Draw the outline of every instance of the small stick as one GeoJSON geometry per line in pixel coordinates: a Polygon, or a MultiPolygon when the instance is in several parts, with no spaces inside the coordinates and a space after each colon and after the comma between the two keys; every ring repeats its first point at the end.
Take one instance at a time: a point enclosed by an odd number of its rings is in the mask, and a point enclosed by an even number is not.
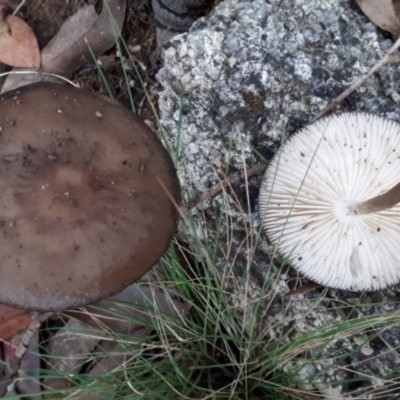
{"type": "Polygon", "coordinates": [[[26,331],[20,343],[16,349],[14,358],[10,365],[9,369],[3,378],[0,388],[0,397],[2,397],[6,394],[7,388],[7,382],[14,378],[18,371],[20,367],[22,360],[30,345],[30,343],[35,334],[38,332],[43,322],[47,320],[54,312],[47,312],[43,313],[39,312],[35,312],[32,317],[32,321],[29,327],[26,331]]]}
{"type": "Polygon", "coordinates": [[[361,76],[335,99],[315,117],[312,121],[314,121],[324,116],[333,112],[344,99],[348,97],[351,93],[364,83],[369,77],[381,67],[386,64],[391,62],[400,60],[400,56],[398,54],[394,55],[400,46],[400,36],[384,56],[365,74],[361,76]]]}
{"type": "Polygon", "coordinates": [[[195,207],[199,204],[215,196],[216,195],[229,185],[237,183],[244,179],[264,172],[266,168],[265,164],[257,165],[239,174],[234,174],[226,178],[219,183],[213,186],[205,192],[202,193],[190,200],[185,204],[181,208],[181,213],[186,214],[190,210],[195,207]]]}

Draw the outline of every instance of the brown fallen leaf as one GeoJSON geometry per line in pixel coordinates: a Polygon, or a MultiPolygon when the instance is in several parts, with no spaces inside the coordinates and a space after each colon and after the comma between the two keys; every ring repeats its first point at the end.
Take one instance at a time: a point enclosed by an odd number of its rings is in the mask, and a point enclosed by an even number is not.
{"type": "Polygon", "coordinates": [[[396,38],[400,36],[400,20],[399,15],[400,5],[398,0],[357,0],[358,5],[364,13],[374,24],[383,29],[393,34],[396,38]]]}
{"type": "MultiPolygon", "coordinates": [[[[40,72],[55,74],[60,75],[66,78],[70,78],[77,69],[82,66],[85,62],[89,61],[105,52],[114,45],[120,34],[125,15],[126,5],[126,0],[109,0],[104,1],[103,8],[98,16],[93,6],[84,6],[79,11],[64,22],[56,36],[52,39],[42,51],[42,65],[40,72]]],[[[55,78],[44,74],[12,74],[7,77],[2,89],[1,93],[32,83],[42,81],[60,81],[55,78]]]]}
{"type": "MultiPolygon", "coordinates": [[[[94,384],[97,390],[79,389],[69,396],[69,399],[80,400],[103,400],[104,398],[101,388],[103,377],[118,370],[123,370],[136,363],[141,362],[133,350],[136,348],[139,352],[141,347],[140,344],[135,344],[131,343],[128,350],[123,346],[115,342],[104,341],[99,347],[101,350],[103,355],[107,353],[107,356],[99,360],[95,353],[93,357],[96,363],[87,375],[94,377],[98,377],[98,381],[94,384]]],[[[132,339],[139,340],[148,337],[152,329],[146,328],[142,328],[142,329],[134,333],[132,339]]]]}
{"type": "Polygon", "coordinates": [[[156,310],[178,317],[185,318],[191,308],[191,304],[180,301],[172,288],[167,291],[160,288],[147,285],[134,284],[128,287],[121,292],[111,298],[111,300],[103,300],[91,305],[83,307],[79,310],[74,310],[64,313],[68,316],[76,319],[90,326],[101,330],[106,328],[116,333],[123,334],[131,333],[150,325],[153,318],[152,313],[156,310]]]}
{"type": "Polygon", "coordinates": [[[1,10],[0,25],[0,62],[11,66],[29,68],[39,69],[41,61],[40,51],[36,37],[30,26],[19,17],[12,15],[4,16],[4,10],[1,10]]]}
{"type": "Polygon", "coordinates": [[[321,285],[313,282],[310,282],[310,283],[298,287],[292,290],[286,294],[286,296],[290,296],[304,294],[312,291],[316,289],[321,287],[321,285]]]}
{"type": "MultiPolygon", "coordinates": [[[[107,355],[109,350],[108,345],[115,346],[115,342],[109,342],[109,338],[97,349],[97,353],[93,353],[94,348],[105,335],[105,330],[110,330],[115,334],[120,334],[130,338],[130,340],[139,340],[144,338],[152,332],[150,321],[155,317],[151,316],[159,311],[159,317],[167,323],[169,315],[182,318],[186,317],[191,307],[189,303],[184,303],[177,298],[175,293],[156,287],[134,284],[112,297],[113,301],[103,300],[92,305],[81,307],[80,311],[76,310],[68,311],[63,314],[71,317],[66,325],[58,331],[56,335],[49,341],[49,361],[52,365],[52,370],[66,375],[78,372],[91,353],[93,359],[97,360],[91,375],[97,375],[105,372],[105,369],[114,369],[121,361],[127,362],[132,355],[127,354],[122,348],[112,355],[107,355]]],[[[43,380],[44,387],[61,390],[73,386],[73,381],[67,377],[56,377],[43,380]]],[[[94,400],[95,396],[91,397],[84,391],[76,398],[85,399],[90,398],[94,400]]],[[[136,345],[130,343],[130,350],[136,345]]]]}
{"type": "Polygon", "coordinates": [[[32,319],[32,313],[23,310],[17,309],[3,305],[0,305],[0,339],[5,340],[9,339],[15,334],[20,331],[24,330],[28,328],[32,319]]]}
{"type": "Polygon", "coordinates": [[[78,373],[84,363],[91,352],[99,341],[99,333],[85,324],[79,321],[72,319],[52,337],[49,342],[48,348],[50,356],[47,359],[45,356],[45,361],[51,366],[51,370],[65,376],[52,377],[46,378],[43,382],[43,386],[47,389],[63,389],[72,386],[75,382],[68,376],[78,373]]]}

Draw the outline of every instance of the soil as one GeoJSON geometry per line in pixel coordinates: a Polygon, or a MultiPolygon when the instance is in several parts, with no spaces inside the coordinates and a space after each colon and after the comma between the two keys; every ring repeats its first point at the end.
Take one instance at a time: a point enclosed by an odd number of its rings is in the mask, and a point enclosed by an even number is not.
{"type": "MultiPolygon", "coordinates": [[[[127,11],[122,33],[122,37],[130,50],[130,57],[136,62],[140,75],[140,80],[135,70],[131,69],[127,70],[130,87],[137,113],[147,120],[153,121],[154,117],[148,103],[141,79],[148,91],[157,86],[155,75],[158,69],[155,21],[150,5],[151,1],[137,0],[128,0],[127,5],[127,11]]],[[[64,21],[84,5],[92,5],[100,11],[102,0],[29,0],[22,5],[17,15],[24,19],[33,29],[37,36],[40,47],[43,48],[57,32],[64,21]]],[[[127,58],[119,58],[115,47],[100,57],[99,57],[107,83],[114,97],[129,107],[129,96],[121,64],[127,58]]],[[[91,60],[78,70],[72,80],[81,87],[97,92],[106,93],[107,90],[99,74],[95,63],[91,60]]],[[[10,0],[12,7],[14,9],[22,2],[19,0],[10,0]]],[[[125,61],[125,67],[130,68],[129,63],[125,61]]]]}

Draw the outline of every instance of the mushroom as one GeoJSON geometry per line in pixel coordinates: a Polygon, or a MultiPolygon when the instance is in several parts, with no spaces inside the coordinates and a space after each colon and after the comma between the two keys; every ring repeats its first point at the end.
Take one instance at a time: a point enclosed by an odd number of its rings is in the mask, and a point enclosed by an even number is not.
{"type": "Polygon", "coordinates": [[[171,159],[155,134],[136,116],[112,99],[66,85],[38,83],[0,95],[0,303],[35,311],[61,310],[91,303],[117,293],[146,273],[166,250],[177,228],[178,214],[176,206],[180,201],[180,187],[171,159]]]}
{"type": "Polygon", "coordinates": [[[396,283],[400,280],[400,193],[400,124],[379,116],[363,113],[344,113],[319,120],[304,128],[288,140],[281,151],[276,154],[268,167],[260,189],[259,206],[262,223],[268,237],[283,257],[295,268],[312,280],[325,286],[356,291],[365,290],[377,290],[396,283]]]}

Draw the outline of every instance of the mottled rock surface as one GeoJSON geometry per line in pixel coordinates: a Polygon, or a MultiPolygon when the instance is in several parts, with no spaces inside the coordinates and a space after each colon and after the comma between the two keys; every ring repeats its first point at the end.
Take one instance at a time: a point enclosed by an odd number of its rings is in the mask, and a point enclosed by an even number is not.
{"type": "MultiPolygon", "coordinates": [[[[391,44],[361,12],[352,0],[252,0],[226,0],[215,8],[210,15],[197,21],[188,33],[179,36],[164,47],[164,66],[157,75],[163,87],[159,99],[162,125],[171,145],[179,155],[178,170],[184,192],[190,198],[216,184],[229,173],[239,172],[270,159],[284,138],[306,124],[335,97],[380,59],[391,44]]],[[[296,283],[296,273],[288,267],[280,268],[279,259],[270,262],[273,250],[260,230],[257,201],[261,177],[253,177],[200,206],[194,213],[194,233],[210,246],[217,246],[214,264],[232,294],[231,302],[247,327],[252,323],[249,317],[259,299],[263,299],[257,320],[266,342],[282,338],[289,341],[318,329],[328,329],[340,324],[342,330],[346,320],[362,321],[364,316],[375,316],[385,324],[392,313],[400,309],[396,296],[397,288],[376,293],[360,294],[331,290],[290,297],[283,297],[296,283]]],[[[317,350],[311,348],[282,368],[288,370],[305,365],[299,374],[303,390],[317,389],[327,398],[355,398],[387,389],[385,378],[399,365],[399,354],[392,349],[400,346],[400,327],[393,324],[378,331],[365,329],[361,334],[335,333],[333,328],[323,352],[325,360],[306,364],[317,350]]],[[[381,114],[400,122],[400,94],[399,66],[394,64],[382,68],[340,106],[342,111],[366,111],[381,114]]]]}

